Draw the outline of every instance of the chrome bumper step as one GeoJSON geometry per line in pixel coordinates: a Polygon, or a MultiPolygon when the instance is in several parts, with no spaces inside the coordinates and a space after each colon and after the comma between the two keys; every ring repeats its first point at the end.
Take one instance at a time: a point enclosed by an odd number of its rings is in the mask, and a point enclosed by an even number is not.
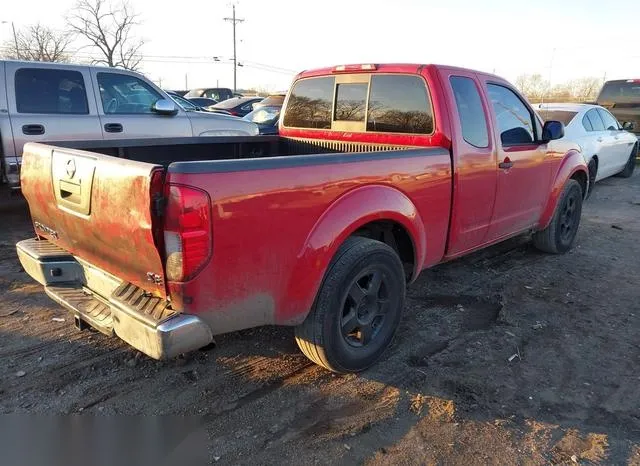
{"type": "Polygon", "coordinates": [[[110,274],[78,258],[47,240],[29,239],[17,243],[18,257],[25,271],[33,278],[45,286],[46,293],[55,301],[73,313],[77,324],[87,324],[109,336],[115,335],[152,358],[165,359],[206,346],[213,341],[212,331],[206,323],[197,316],[179,313],[171,308],[167,300],[153,295],[130,283],[123,282],[110,274]]]}
{"type": "Polygon", "coordinates": [[[110,305],[103,302],[86,291],[82,288],[63,286],[46,286],[45,290],[48,296],[61,305],[72,312],[77,318],[103,333],[109,336],[113,336],[114,332],[112,315],[110,305]]]}

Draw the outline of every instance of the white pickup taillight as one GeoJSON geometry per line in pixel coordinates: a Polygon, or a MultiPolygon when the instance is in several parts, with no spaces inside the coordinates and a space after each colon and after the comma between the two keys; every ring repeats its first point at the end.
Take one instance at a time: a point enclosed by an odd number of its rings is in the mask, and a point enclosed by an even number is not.
{"type": "Polygon", "coordinates": [[[164,242],[166,258],[166,277],[168,281],[181,282],[190,280],[201,270],[211,257],[212,249],[211,202],[207,193],[195,188],[178,185],[170,185],[168,191],[164,230],[164,242]]]}

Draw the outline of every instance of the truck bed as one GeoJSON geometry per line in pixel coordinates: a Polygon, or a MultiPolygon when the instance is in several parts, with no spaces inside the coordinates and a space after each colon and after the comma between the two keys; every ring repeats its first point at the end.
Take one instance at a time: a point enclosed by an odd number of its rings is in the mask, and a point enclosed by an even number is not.
{"type": "Polygon", "coordinates": [[[384,152],[392,150],[404,150],[412,147],[383,144],[371,144],[312,139],[287,138],[276,136],[256,136],[236,137],[217,137],[159,138],[71,141],[48,141],[47,144],[63,148],[84,150],[141,162],[152,163],[168,167],[171,163],[180,162],[245,159],[330,153],[371,152],[384,152]]]}

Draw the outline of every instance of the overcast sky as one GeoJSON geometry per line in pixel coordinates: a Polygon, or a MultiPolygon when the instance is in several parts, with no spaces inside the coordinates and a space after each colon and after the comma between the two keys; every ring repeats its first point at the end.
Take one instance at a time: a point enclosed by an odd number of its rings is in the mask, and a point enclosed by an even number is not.
{"type": "MultiPolygon", "coordinates": [[[[244,66],[238,69],[238,88],[261,86],[273,90],[286,89],[295,71],[343,63],[400,62],[437,63],[469,67],[499,74],[512,81],[522,73],[540,73],[554,83],[582,77],[640,78],[640,51],[637,47],[638,21],[640,17],[640,2],[635,0],[612,2],[597,0],[451,0],[443,1],[395,0],[391,1],[341,0],[241,0],[237,3],[237,16],[246,20],[237,26],[238,59],[244,66]]],[[[149,58],[143,63],[143,72],[167,89],[180,89],[186,86],[232,86],[232,25],[222,19],[231,15],[231,4],[226,0],[197,0],[165,1],[162,8],[158,0],[131,0],[130,4],[142,17],[137,33],[148,41],[142,52],[149,58]],[[214,64],[212,56],[220,56],[222,61],[214,64]]],[[[45,0],[13,1],[5,0],[0,11],[0,21],[13,21],[17,29],[38,21],[56,28],[63,28],[65,13],[74,5],[74,0],[45,0]]],[[[12,39],[10,24],[0,24],[0,41],[12,39]]]]}

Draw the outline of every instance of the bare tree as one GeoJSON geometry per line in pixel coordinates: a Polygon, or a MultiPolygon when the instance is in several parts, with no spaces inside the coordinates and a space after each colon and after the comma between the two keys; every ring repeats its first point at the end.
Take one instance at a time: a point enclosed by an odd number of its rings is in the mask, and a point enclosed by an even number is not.
{"type": "Polygon", "coordinates": [[[602,80],[598,78],[583,78],[571,81],[568,85],[571,95],[575,100],[583,102],[586,101],[591,101],[595,100],[602,84],[602,80]]]}
{"type": "Polygon", "coordinates": [[[59,32],[38,23],[17,32],[15,38],[4,43],[2,47],[4,58],[19,59],[34,61],[55,62],[64,62],[69,60],[68,48],[72,40],[72,35],[67,32],[59,32]]]}
{"type": "Polygon", "coordinates": [[[530,101],[535,102],[542,100],[550,93],[550,85],[548,81],[543,78],[541,74],[525,74],[519,76],[516,78],[515,85],[530,101]]]}
{"type": "Polygon", "coordinates": [[[140,51],[144,43],[144,39],[136,38],[133,34],[133,30],[138,24],[139,16],[134,12],[126,1],[116,5],[104,0],[78,0],[74,8],[67,18],[69,28],[88,41],[91,47],[98,50],[101,57],[93,60],[93,64],[104,64],[108,66],[135,70],[139,69],[142,58],[140,51]]]}

